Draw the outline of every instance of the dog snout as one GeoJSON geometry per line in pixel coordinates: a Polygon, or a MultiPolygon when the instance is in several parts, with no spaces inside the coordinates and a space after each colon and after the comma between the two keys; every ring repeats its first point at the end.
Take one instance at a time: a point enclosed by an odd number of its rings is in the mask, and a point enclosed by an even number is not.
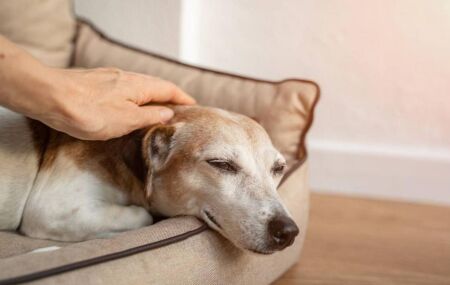
{"type": "Polygon", "coordinates": [[[268,230],[272,243],[273,248],[277,250],[281,250],[291,245],[294,241],[299,232],[299,229],[296,224],[292,219],[288,217],[283,215],[284,216],[277,216],[272,219],[268,224],[268,230]]]}

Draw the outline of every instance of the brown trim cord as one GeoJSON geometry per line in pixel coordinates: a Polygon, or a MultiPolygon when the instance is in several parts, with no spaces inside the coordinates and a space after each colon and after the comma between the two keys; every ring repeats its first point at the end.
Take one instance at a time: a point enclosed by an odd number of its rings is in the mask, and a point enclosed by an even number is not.
{"type": "Polygon", "coordinates": [[[311,107],[310,114],[308,118],[308,120],[304,129],[301,133],[298,152],[298,157],[302,158],[292,166],[285,174],[280,182],[278,187],[282,185],[293,172],[303,165],[307,158],[308,154],[306,147],[306,136],[309,131],[309,130],[312,125],[314,118],[315,111],[316,107],[317,104],[320,99],[321,93],[320,87],[316,84],[315,84],[317,91],[315,99],[311,107]]]}
{"type": "Polygon", "coordinates": [[[136,254],[155,249],[179,242],[198,234],[208,229],[208,225],[204,224],[193,230],[174,236],[162,240],[116,252],[68,264],[32,273],[6,279],[0,280],[0,285],[8,285],[25,283],[67,272],[91,266],[136,254]]]}

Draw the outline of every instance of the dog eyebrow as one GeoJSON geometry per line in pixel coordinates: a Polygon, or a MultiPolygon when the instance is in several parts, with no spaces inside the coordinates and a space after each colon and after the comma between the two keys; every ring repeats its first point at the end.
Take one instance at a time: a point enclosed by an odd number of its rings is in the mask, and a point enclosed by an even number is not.
{"type": "Polygon", "coordinates": [[[208,159],[224,160],[225,161],[234,162],[235,159],[239,157],[239,153],[234,150],[230,150],[224,149],[219,153],[212,153],[208,155],[207,154],[208,159]]]}
{"type": "Polygon", "coordinates": [[[286,161],[282,159],[277,159],[274,163],[274,165],[278,166],[285,165],[286,165],[286,161]]]}
{"type": "Polygon", "coordinates": [[[275,161],[272,166],[272,169],[279,167],[285,167],[287,165],[285,161],[280,159],[279,159],[275,161]]]}

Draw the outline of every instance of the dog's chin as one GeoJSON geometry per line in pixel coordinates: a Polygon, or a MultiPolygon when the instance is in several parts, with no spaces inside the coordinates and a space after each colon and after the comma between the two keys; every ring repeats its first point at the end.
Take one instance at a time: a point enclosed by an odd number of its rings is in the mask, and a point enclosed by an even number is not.
{"type": "Polygon", "coordinates": [[[276,250],[262,249],[245,248],[245,250],[246,250],[252,253],[264,255],[270,255],[276,252],[276,250]]]}

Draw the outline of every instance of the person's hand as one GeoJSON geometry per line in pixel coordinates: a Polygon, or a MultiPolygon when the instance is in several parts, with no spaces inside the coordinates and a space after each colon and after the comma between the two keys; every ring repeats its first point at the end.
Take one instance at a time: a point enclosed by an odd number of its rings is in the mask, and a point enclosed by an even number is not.
{"type": "Polygon", "coordinates": [[[169,120],[173,116],[173,112],[168,108],[160,106],[145,106],[149,103],[190,104],[196,103],[193,99],[173,84],[167,81],[141,74],[133,73],[111,68],[76,70],[51,68],[42,64],[26,52],[7,39],[0,35],[0,105],[34,119],[38,120],[55,129],[81,139],[94,140],[104,140],[124,135],[136,129],[169,120]]]}
{"type": "Polygon", "coordinates": [[[167,81],[141,74],[127,72],[113,68],[101,68],[86,70],[70,70],[52,69],[50,75],[55,81],[53,98],[55,103],[50,112],[39,113],[39,120],[53,128],[81,139],[94,140],[104,140],[124,135],[136,129],[162,122],[168,121],[173,115],[173,111],[168,108],[154,105],[144,106],[149,103],[194,104],[194,100],[175,85],[167,81]]]}

